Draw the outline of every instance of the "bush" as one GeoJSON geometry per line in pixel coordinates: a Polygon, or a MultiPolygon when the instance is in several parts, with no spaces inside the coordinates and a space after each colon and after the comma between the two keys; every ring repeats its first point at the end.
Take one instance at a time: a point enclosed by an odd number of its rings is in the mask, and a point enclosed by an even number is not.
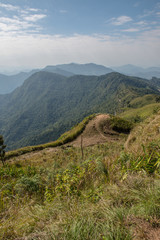
{"type": "Polygon", "coordinates": [[[115,116],[111,117],[111,125],[112,129],[120,133],[129,133],[132,129],[134,125],[131,122],[118,117],[113,117],[115,116]]]}
{"type": "Polygon", "coordinates": [[[19,193],[20,194],[24,194],[26,192],[30,194],[36,193],[40,192],[40,191],[42,188],[42,183],[40,178],[38,178],[40,177],[36,175],[33,177],[29,177],[25,176],[21,177],[21,180],[20,178],[15,186],[15,191],[19,193]]]}

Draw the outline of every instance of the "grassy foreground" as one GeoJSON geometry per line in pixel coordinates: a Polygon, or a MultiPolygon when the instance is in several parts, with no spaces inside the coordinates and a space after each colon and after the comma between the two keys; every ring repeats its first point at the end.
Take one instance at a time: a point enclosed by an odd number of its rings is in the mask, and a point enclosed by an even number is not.
{"type": "MultiPolygon", "coordinates": [[[[0,166],[0,239],[8,240],[104,240],[159,239],[160,233],[160,145],[158,139],[153,137],[142,147],[142,151],[124,151],[125,138],[117,142],[110,142],[85,148],[83,150],[83,160],[81,149],[72,147],[62,146],[55,148],[45,148],[38,152],[31,152],[24,155],[17,156],[8,161],[5,166],[0,166]]],[[[152,120],[153,124],[158,117],[157,114],[152,120]]],[[[131,136],[137,130],[133,129],[131,136]]],[[[146,124],[140,126],[145,129],[146,124]]],[[[67,133],[61,139],[66,138],[67,133]]]]}
{"type": "Polygon", "coordinates": [[[36,154],[20,157],[0,169],[0,176],[1,180],[0,187],[0,239],[22,239],[26,240],[39,239],[68,239],[82,240],[87,239],[103,240],[118,239],[154,239],[152,235],[159,231],[160,227],[160,173],[159,146],[154,144],[154,154],[147,148],[145,153],[139,156],[124,152],[123,147],[123,143],[108,143],[84,149],[84,155],[85,159],[81,160],[81,153],[80,149],[59,147],[59,149],[52,149],[44,150],[36,154]]]}

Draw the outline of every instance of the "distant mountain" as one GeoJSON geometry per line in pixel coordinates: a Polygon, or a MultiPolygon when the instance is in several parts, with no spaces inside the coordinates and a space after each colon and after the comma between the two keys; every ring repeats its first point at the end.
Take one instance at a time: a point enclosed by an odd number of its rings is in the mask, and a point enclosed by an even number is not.
{"type": "Polygon", "coordinates": [[[93,63],[83,64],[70,63],[70,64],[55,65],[57,66],[55,67],[62,69],[62,70],[70,72],[77,75],[93,75],[98,76],[113,72],[114,71],[110,68],[104,67],[106,66],[98,65],[93,63]]]}
{"type": "Polygon", "coordinates": [[[43,69],[35,69],[29,72],[22,72],[18,74],[10,76],[4,75],[5,74],[0,74],[0,94],[4,94],[9,93],[16,89],[17,87],[21,86],[26,79],[36,72],[41,71],[45,71],[54,73],[62,75],[68,77],[75,75],[97,75],[97,76],[106,74],[112,72],[113,72],[113,70],[109,68],[107,68],[103,66],[91,63],[89,64],[77,64],[73,63],[71,64],[65,64],[53,66],[48,66],[43,69]]]}
{"type": "Polygon", "coordinates": [[[74,75],[74,74],[68,71],[62,69],[62,68],[55,66],[48,66],[43,69],[41,70],[53,73],[59,74],[63,76],[69,77],[74,75]]]}
{"type": "Polygon", "coordinates": [[[18,87],[22,85],[24,81],[34,73],[38,71],[39,70],[33,70],[30,72],[22,72],[18,74],[9,76],[2,74],[0,74],[0,94],[4,94],[12,92],[14,90],[18,87]]]}
{"type": "Polygon", "coordinates": [[[150,80],[153,76],[154,77],[160,78],[160,68],[156,67],[152,67],[148,68],[145,69],[137,66],[131,65],[130,64],[118,67],[108,68],[104,66],[95,64],[94,63],[82,64],[71,63],[69,64],[62,64],[53,66],[51,65],[46,67],[42,69],[33,69],[32,71],[28,72],[22,72],[18,74],[7,76],[9,75],[0,74],[0,94],[3,94],[10,93],[18,87],[21,86],[26,79],[36,72],[40,71],[44,71],[59,74],[68,77],[75,75],[80,75],[99,76],[107,74],[113,72],[118,72],[127,75],[131,76],[135,76],[150,80]]]}
{"type": "Polygon", "coordinates": [[[117,67],[113,67],[113,70],[121,73],[124,74],[131,76],[135,76],[147,79],[151,79],[152,77],[156,77],[160,78],[160,67],[155,67],[143,68],[129,64],[127,65],[117,67]]]}
{"type": "Polygon", "coordinates": [[[145,70],[143,68],[129,64],[128,64],[126,65],[125,65],[117,67],[113,67],[113,71],[114,70],[121,73],[128,75],[133,75],[137,73],[138,72],[142,72],[145,70]]]}
{"type": "Polygon", "coordinates": [[[23,85],[10,94],[4,95],[0,95],[0,132],[4,137],[6,143],[9,149],[19,148],[20,146],[33,145],[43,143],[57,139],[62,133],[69,129],[75,124],[80,121],[86,116],[92,113],[100,112],[109,113],[114,113],[121,108],[128,106],[129,102],[135,98],[147,94],[160,94],[157,90],[146,81],[135,77],[130,77],[117,73],[110,73],[106,75],[98,76],[89,76],[75,75],[71,77],[67,77],[52,73],[42,71],[34,74],[25,81],[23,85]]]}

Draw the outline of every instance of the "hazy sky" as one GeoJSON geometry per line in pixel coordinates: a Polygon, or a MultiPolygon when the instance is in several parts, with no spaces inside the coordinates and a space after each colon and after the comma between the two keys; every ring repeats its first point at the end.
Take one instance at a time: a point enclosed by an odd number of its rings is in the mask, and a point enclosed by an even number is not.
{"type": "Polygon", "coordinates": [[[146,67],[151,66],[160,66],[160,1],[156,0],[63,0],[0,0],[0,71],[15,68],[22,69],[44,67],[47,65],[53,65],[72,62],[81,63],[93,62],[107,66],[115,66],[127,64],[129,63],[146,67]]]}

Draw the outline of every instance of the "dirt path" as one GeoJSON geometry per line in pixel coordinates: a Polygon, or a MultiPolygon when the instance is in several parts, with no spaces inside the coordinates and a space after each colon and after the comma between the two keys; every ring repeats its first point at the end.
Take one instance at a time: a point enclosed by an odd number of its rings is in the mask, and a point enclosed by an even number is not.
{"type": "Polygon", "coordinates": [[[81,144],[81,137],[83,146],[89,146],[97,144],[106,142],[107,141],[114,141],[120,139],[118,138],[119,134],[118,134],[114,131],[109,129],[108,123],[108,119],[111,117],[107,114],[100,114],[102,115],[97,115],[95,118],[88,123],[83,133],[79,136],[72,142],[68,144],[71,145],[75,147],[79,147],[81,144]]]}
{"type": "MultiPolygon", "coordinates": [[[[73,141],[64,145],[64,147],[67,146],[81,147],[81,137],[82,139],[82,143],[83,147],[91,146],[94,145],[107,142],[118,141],[120,138],[118,133],[110,129],[109,125],[109,121],[108,121],[110,117],[108,114],[102,114],[98,115],[88,123],[85,129],[81,135],[80,135],[73,141]]],[[[28,153],[25,154],[18,157],[17,158],[17,159],[26,160],[31,158],[32,157],[36,158],[41,157],[43,158],[43,155],[48,154],[59,151],[60,148],[58,147],[54,147],[56,148],[47,148],[39,151],[28,153]]]]}

